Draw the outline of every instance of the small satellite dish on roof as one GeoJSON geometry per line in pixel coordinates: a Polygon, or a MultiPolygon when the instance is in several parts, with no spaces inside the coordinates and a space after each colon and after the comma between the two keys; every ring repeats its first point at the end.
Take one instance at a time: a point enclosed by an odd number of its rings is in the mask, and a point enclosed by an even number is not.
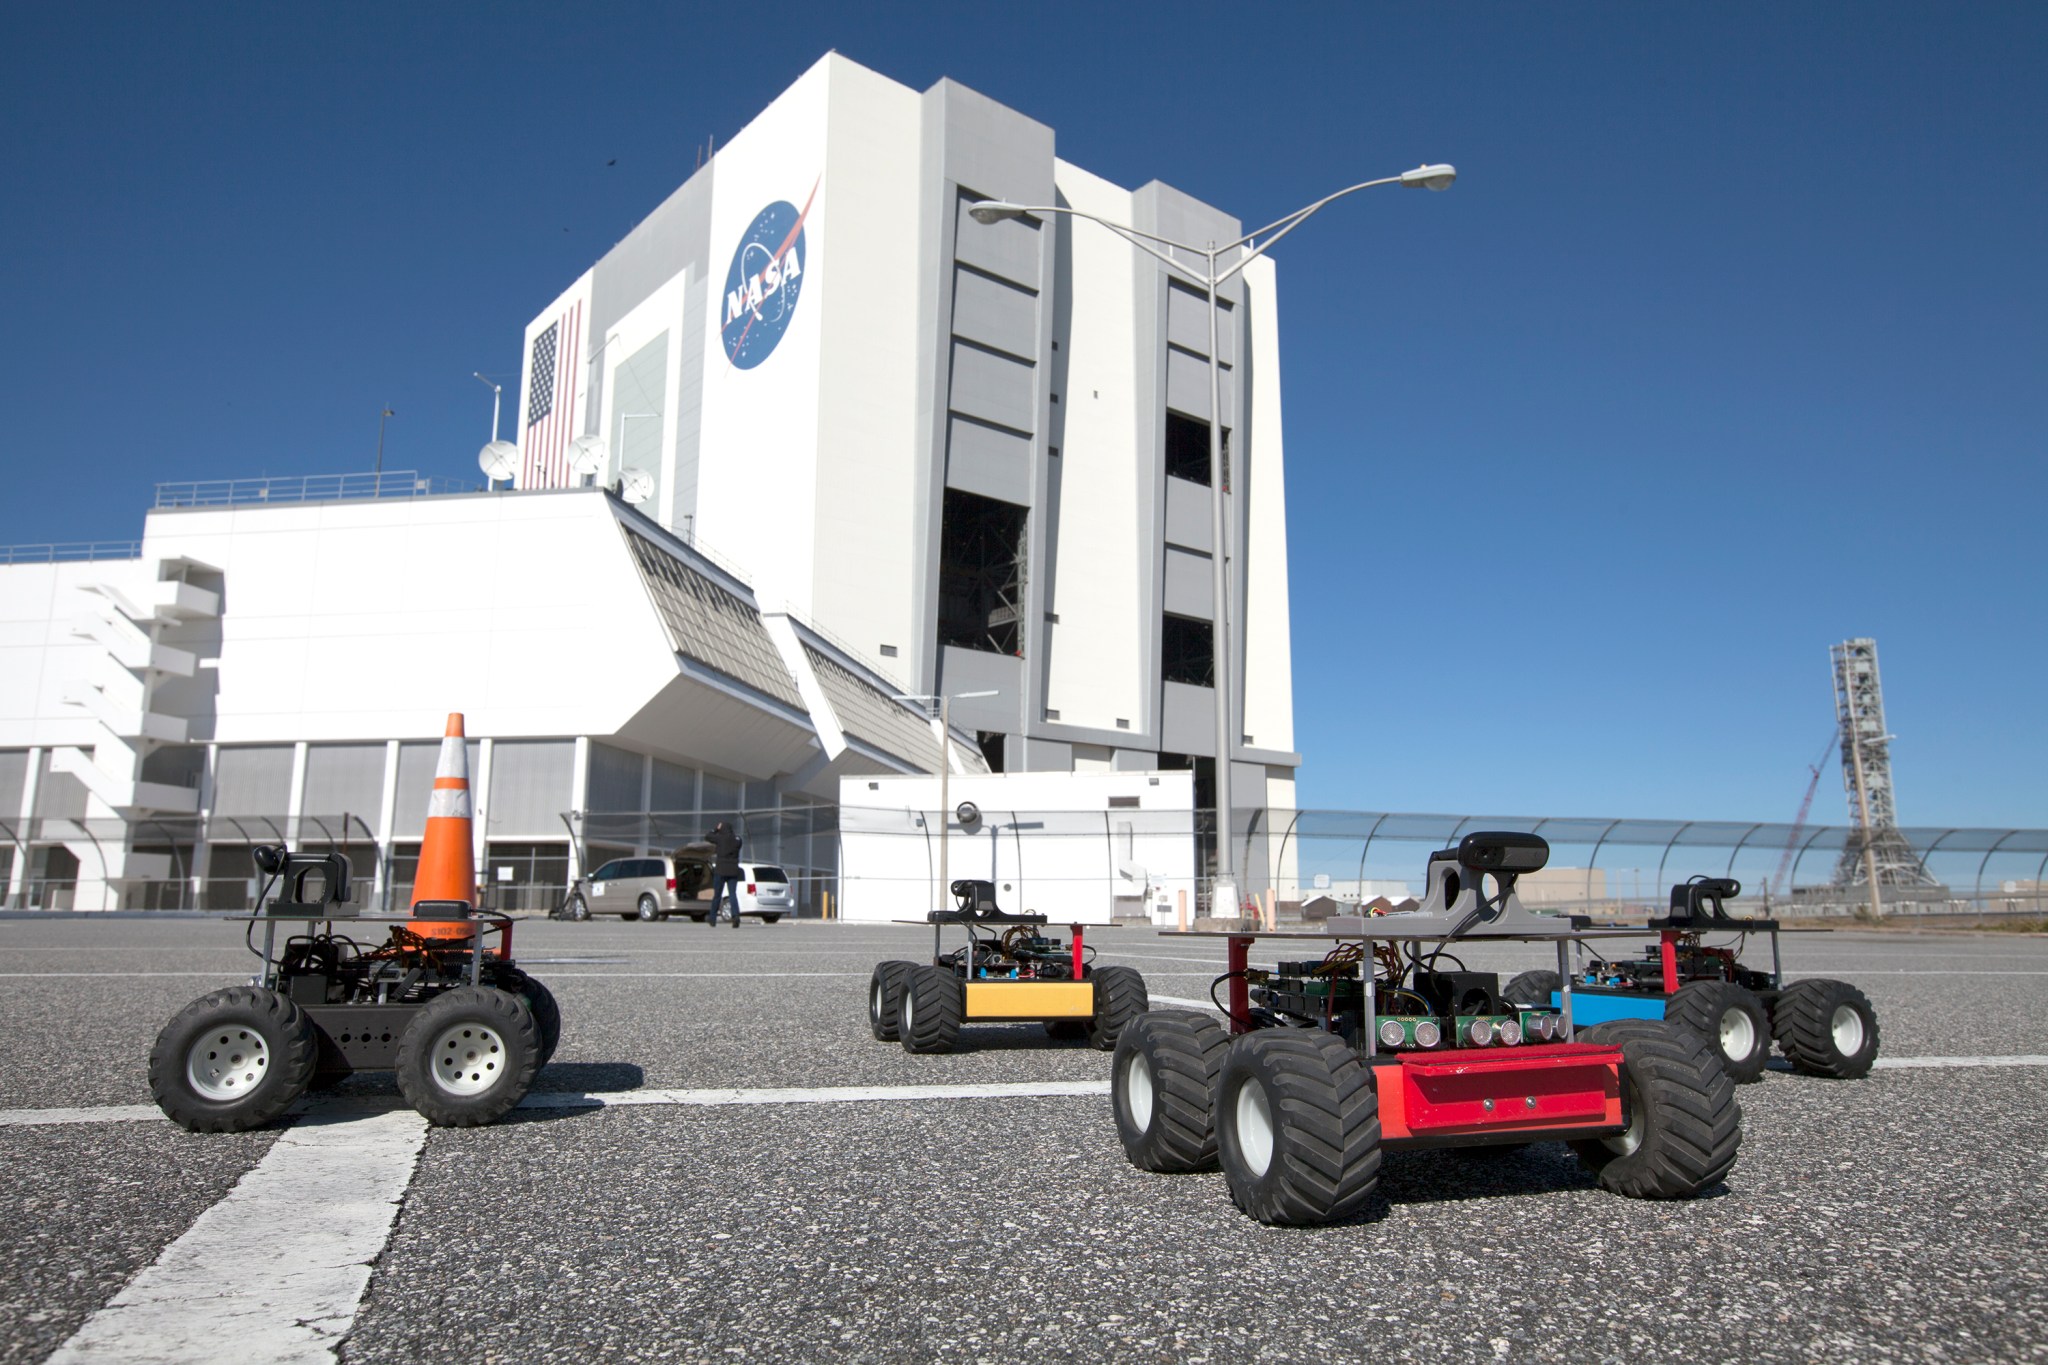
{"type": "Polygon", "coordinates": [[[575,438],[569,445],[570,462],[573,473],[580,478],[588,478],[598,474],[603,470],[609,454],[605,442],[599,437],[586,435],[575,438]]]}
{"type": "Polygon", "coordinates": [[[620,486],[620,496],[629,504],[637,505],[651,497],[655,489],[654,478],[648,471],[638,468],[628,468],[622,471],[620,486]]]}
{"type": "Polygon", "coordinates": [[[480,469],[490,481],[510,480],[515,477],[519,454],[517,446],[510,442],[502,440],[494,440],[481,448],[478,459],[480,469]]]}

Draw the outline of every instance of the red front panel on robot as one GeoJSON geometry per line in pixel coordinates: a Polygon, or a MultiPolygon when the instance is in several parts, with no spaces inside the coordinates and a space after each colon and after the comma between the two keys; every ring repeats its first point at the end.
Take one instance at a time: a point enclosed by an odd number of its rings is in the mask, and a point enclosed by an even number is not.
{"type": "Polygon", "coordinates": [[[1623,1124],[1620,1076],[1623,1054],[1614,1047],[1570,1043],[1521,1047],[1494,1055],[1458,1053],[1408,1053],[1374,1068],[1383,1141],[1517,1133],[1552,1137],[1594,1128],[1615,1128],[1623,1124]]]}

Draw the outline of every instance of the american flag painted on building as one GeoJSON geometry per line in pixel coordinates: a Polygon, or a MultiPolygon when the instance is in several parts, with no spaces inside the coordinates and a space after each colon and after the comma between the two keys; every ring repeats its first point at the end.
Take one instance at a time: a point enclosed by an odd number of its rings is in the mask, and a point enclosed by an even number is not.
{"type": "Polygon", "coordinates": [[[565,308],[558,318],[534,337],[528,370],[527,399],[522,442],[522,489],[566,487],[571,483],[567,447],[576,434],[576,363],[581,341],[582,302],[578,300],[565,308]]]}

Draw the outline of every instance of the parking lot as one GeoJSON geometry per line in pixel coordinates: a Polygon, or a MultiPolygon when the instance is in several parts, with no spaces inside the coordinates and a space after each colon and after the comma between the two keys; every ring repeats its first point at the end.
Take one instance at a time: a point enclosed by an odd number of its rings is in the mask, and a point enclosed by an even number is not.
{"type": "MultiPolygon", "coordinates": [[[[1126,1164],[1109,1115],[1107,1057],[1025,1026],[968,1028],[956,1055],[918,1058],[868,1036],[864,987],[876,960],[923,954],[925,930],[837,924],[521,923],[517,955],[561,1000],[564,1041],[523,1108],[489,1129],[426,1130],[385,1076],[357,1077],[280,1129],[228,1136],[185,1134],[149,1109],[144,1061],[156,1030],[191,998],[249,975],[241,927],[210,919],[0,919],[0,1361],[327,1358],[380,1360],[1125,1360],[2048,1360],[2048,939],[2000,935],[1814,934],[1786,938],[1786,972],[1854,980],[1876,1004],[1884,1036],[1879,1070],[1860,1082],[1828,1082],[1776,1070],[1743,1091],[1743,1153],[1726,1186],[1691,1204],[1634,1202],[1600,1192],[1561,1145],[1502,1155],[1392,1154],[1366,1219],[1343,1227],[1283,1231],[1258,1226],[1233,1209],[1219,1174],[1158,1177],[1126,1164]],[[276,1264],[308,1266],[307,1285],[251,1305],[236,1291],[276,1264]]],[[[1121,929],[1092,936],[1103,957],[1144,971],[1155,1002],[1204,998],[1222,945],[1121,929]]],[[[1534,949],[1469,953],[1475,969],[1546,965],[1534,949]]]]}

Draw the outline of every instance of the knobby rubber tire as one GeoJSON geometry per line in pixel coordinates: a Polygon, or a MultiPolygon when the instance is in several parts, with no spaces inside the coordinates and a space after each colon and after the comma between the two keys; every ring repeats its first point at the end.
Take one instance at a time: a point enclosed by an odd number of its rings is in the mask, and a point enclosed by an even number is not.
{"type": "Polygon", "coordinates": [[[1580,1032],[1578,1041],[1620,1047],[1624,1057],[1622,1086],[1629,1131],[1614,1138],[1577,1141],[1569,1144],[1604,1189],[1630,1197],[1649,1199],[1690,1199],[1723,1180],[1735,1165],[1741,1138],[1741,1112],[1735,1088],[1714,1047],[1690,1028],[1668,1022],[1630,1019],[1610,1021],[1580,1032]]]}
{"type": "Polygon", "coordinates": [[[504,963],[494,965],[486,961],[484,982],[520,996],[533,1014],[540,1039],[539,1066],[545,1066],[556,1052],[561,1034],[561,1012],[556,999],[544,984],[515,965],[504,963]]]}
{"type": "Polygon", "coordinates": [[[422,1007],[401,1035],[396,1070],[397,1084],[406,1101],[433,1125],[447,1127],[477,1126],[493,1122],[524,1098],[540,1066],[541,1036],[532,1011],[520,995],[487,986],[463,986],[443,993],[422,1007]],[[487,1088],[474,1095],[456,1095],[444,1090],[434,1077],[431,1051],[443,1032],[470,1021],[490,1029],[501,1040],[503,1051],[495,1061],[495,1077],[487,1088]]]}
{"type": "Polygon", "coordinates": [[[1555,970],[1538,970],[1523,971],[1511,979],[1501,992],[1501,1000],[1526,1007],[1547,1009],[1552,1007],[1552,994],[1561,991],[1561,979],[1555,970]]]}
{"type": "Polygon", "coordinates": [[[1771,1019],[1761,1000],[1749,989],[1724,981],[1694,981],[1683,986],[1666,1001],[1664,1020],[1690,1028],[1700,1035],[1719,1056],[1731,1079],[1738,1084],[1752,1083],[1762,1076],[1771,1051],[1771,1019]],[[1735,1010],[1747,1017],[1750,1027],[1750,1046],[1745,1056],[1730,1056],[1722,1037],[1724,1019],[1735,1010]]]}
{"type": "Polygon", "coordinates": [[[1879,1026],[1871,1003],[1859,989],[1845,982],[1826,979],[1808,979],[1791,983],[1777,998],[1771,1021],[1775,1040],[1795,1069],[1801,1073],[1834,1079],[1858,1079],[1870,1073],[1879,1050],[1879,1026]],[[1855,1011],[1862,1023],[1862,1042],[1853,1052],[1845,1054],[1836,1043],[1833,1027],[1835,1013],[1844,1007],[1855,1011]]]}
{"type": "Polygon", "coordinates": [[[1216,1087],[1231,1039],[1214,1017],[1188,1011],[1148,1011],[1121,1029],[1112,1064],[1112,1100],[1118,1136],[1131,1163],[1140,1169],[1168,1174],[1213,1170],[1217,1160],[1214,1106],[1216,1087]],[[1130,1089],[1133,1067],[1144,1067],[1150,1086],[1149,1114],[1139,1115],[1130,1089]]]}
{"type": "Polygon", "coordinates": [[[1381,1158],[1376,1082],[1342,1039],[1316,1029],[1273,1028],[1238,1036],[1225,1056],[1217,1088],[1216,1115],[1218,1156],[1233,1202],[1251,1217],[1271,1225],[1304,1226],[1336,1222],[1357,1214],[1375,1190],[1381,1158]],[[1253,1085],[1262,1089],[1271,1119],[1273,1150],[1263,1172],[1248,1160],[1238,1118],[1240,1092],[1253,1085]]]}
{"type": "Polygon", "coordinates": [[[962,1026],[964,1013],[964,993],[961,981],[950,971],[932,966],[917,966],[906,974],[899,999],[898,1033],[905,1052],[920,1054],[949,1052],[953,1049],[962,1026]]]}
{"type": "Polygon", "coordinates": [[[1115,1048],[1121,1031],[1134,1019],[1144,1014],[1149,1009],[1149,994],[1142,975],[1134,969],[1120,966],[1105,966],[1091,971],[1087,978],[1094,983],[1094,1015],[1086,1024],[1086,1035],[1091,1046],[1098,1050],[1109,1051],[1115,1048]]]}
{"type": "Polygon", "coordinates": [[[901,991],[906,975],[919,965],[910,961],[892,960],[879,963],[872,972],[868,998],[868,1013],[872,1036],[879,1042],[899,1042],[898,1025],[901,991]]]}
{"type": "Polygon", "coordinates": [[[186,1006],[159,1032],[148,1060],[148,1081],[154,1099],[167,1117],[192,1132],[233,1132],[254,1129],[276,1118],[310,1087],[320,1052],[312,1024],[302,1010],[285,996],[265,988],[244,986],[215,991],[186,1006]],[[187,1071],[188,1058],[205,1033],[216,1030],[235,1035],[247,1029],[260,1035],[268,1055],[261,1075],[244,1093],[226,1101],[207,1098],[194,1087],[187,1071]]]}
{"type": "Polygon", "coordinates": [[[527,977],[523,987],[519,992],[533,1016],[540,1043],[537,1066],[545,1066],[555,1054],[561,1037],[562,1017],[558,1002],[545,984],[535,978],[527,977]]]}

